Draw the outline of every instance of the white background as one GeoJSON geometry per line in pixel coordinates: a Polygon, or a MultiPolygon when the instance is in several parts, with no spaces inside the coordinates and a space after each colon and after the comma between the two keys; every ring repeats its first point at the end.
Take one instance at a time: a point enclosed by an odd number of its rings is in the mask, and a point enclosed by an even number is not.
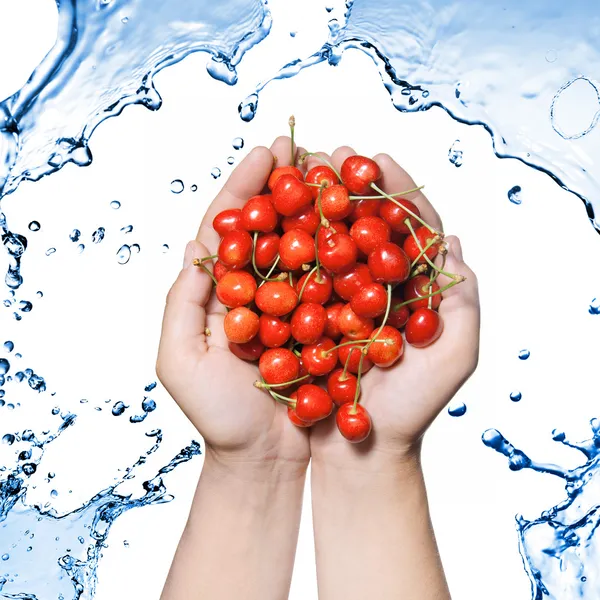
{"type": "MultiPolygon", "coordinates": [[[[466,260],[479,275],[482,307],[482,339],[480,368],[456,398],[469,406],[466,416],[455,420],[443,412],[426,437],[424,459],[434,525],[454,598],[492,600],[530,598],[529,584],[517,549],[514,514],[534,517],[564,497],[560,480],[530,472],[510,473],[504,459],[482,445],[482,431],[494,426],[534,458],[574,467],[580,456],[550,441],[553,427],[563,428],[575,439],[589,436],[588,420],[597,415],[595,346],[600,320],[586,312],[591,299],[600,293],[597,237],[579,200],[558,188],[549,178],[513,161],[494,158],[489,137],[482,129],[457,124],[440,110],[408,115],[395,111],[370,59],[355,50],[346,54],[337,69],[323,64],[265,88],[255,120],[247,125],[237,117],[237,105],[257,84],[290,59],[314,52],[326,37],[327,14],[320,2],[304,2],[302,10],[289,11],[281,0],[271,4],[275,24],[271,35],[242,60],[239,84],[232,89],[211,79],[204,70],[205,55],[195,55],[161,73],[155,82],[165,104],[157,114],[136,106],[103,124],[92,137],[93,166],[83,169],[70,166],[37,184],[25,184],[1,205],[14,231],[26,234],[30,244],[24,263],[23,296],[32,299],[37,288],[46,294],[18,324],[5,309],[0,316],[1,338],[15,340],[23,357],[19,368],[31,367],[48,379],[49,391],[41,395],[23,390],[20,410],[0,412],[0,425],[29,423],[55,405],[79,413],[78,423],[47,451],[42,472],[57,471],[56,486],[66,510],[91,497],[150,445],[143,432],[160,426],[166,441],[131,490],[198,435],[162,389],[153,394],[159,408],[142,425],[132,425],[125,419],[139,409],[144,385],[155,378],[153,369],[164,297],[179,268],[185,243],[194,236],[202,214],[230,171],[225,159],[232,154],[238,163],[247,150],[286,132],[288,115],[296,114],[298,142],[311,150],[329,150],[346,143],[365,155],[388,151],[413,175],[442,214],[446,231],[461,237],[466,260]],[[125,242],[141,244],[141,251],[126,266],[117,265],[116,250],[125,242]],[[448,147],[460,138],[465,164],[458,169],[447,161],[448,147]],[[113,417],[104,402],[122,400],[132,406],[123,417],[113,417]],[[79,256],[67,236],[77,226],[87,249],[79,256]],[[507,190],[521,184],[523,203],[518,207],[507,200],[507,190]],[[92,247],[90,233],[100,225],[107,229],[105,241],[92,247]],[[185,192],[175,196],[168,188],[175,177],[185,181],[185,192]],[[26,226],[34,218],[42,223],[42,231],[31,234],[26,226]],[[242,135],[245,150],[233,151],[231,139],[242,135]],[[517,405],[508,398],[513,388],[521,391],[524,399],[517,405]],[[531,349],[531,359],[523,362],[516,357],[521,348],[531,349]],[[213,181],[209,170],[220,166],[224,177],[213,181]],[[125,236],[118,229],[132,223],[135,231],[125,236]],[[108,204],[115,198],[123,204],[116,212],[108,204]],[[53,256],[44,255],[51,245],[58,249],[53,256]]],[[[165,483],[177,499],[170,504],[129,512],[115,523],[99,572],[98,600],[134,598],[157,600],[185,520],[201,465],[200,458],[168,475],[165,483]]],[[[54,40],[55,10],[52,0],[3,1],[0,43],[0,98],[18,90],[54,40]]],[[[291,595],[294,600],[317,598],[308,489],[291,595]]],[[[42,498],[50,491],[41,474],[30,500],[42,498]]],[[[5,271],[6,256],[1,255],[0,270],[5,271]]]]}

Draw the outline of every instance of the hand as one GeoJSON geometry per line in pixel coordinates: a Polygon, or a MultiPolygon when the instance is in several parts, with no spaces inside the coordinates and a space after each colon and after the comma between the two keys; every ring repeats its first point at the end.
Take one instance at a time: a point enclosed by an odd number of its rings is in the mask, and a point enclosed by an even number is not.
{"type": "Polygon", "coordinates": [[[273,401],[269,395],[252,386],[259,377],[257,365],[240,360],[230,352],[223,327],[226,308],[216,299],[211,278],[203,270],[192,264],[193,259],[217,254],[220,238],[212,226],[213,218],[222,210],[241,207],[251,196],[262,193],[275,160],[279,167],[290,163],[290,140],[286,136],[276,139],[270,150],[264,147],[255,147],[233,172],[226,184],[207,210],[195,241],[187,244],[184,266],[168,295],[157,363],[157,374],[166,388],[205,440],[207,456],[229,465],[274,467],[283,465],[298,469],[298,473],[303,475],[309,460],[308,432],[294,426],[288,419],[286,407],[273,401]],[[210,337],[205,334],[206,327],[210,332],[210,337]]]}

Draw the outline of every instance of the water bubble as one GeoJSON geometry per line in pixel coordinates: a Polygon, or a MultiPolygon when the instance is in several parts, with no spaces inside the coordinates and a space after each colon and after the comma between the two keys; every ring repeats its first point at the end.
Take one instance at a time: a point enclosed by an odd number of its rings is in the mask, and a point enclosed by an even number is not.
{"type": "Polygon", "coordinates": [[[31,221],[28,226],[29,230],[33,232],[39,231],[41,228],[41,226],[39,222],[37,221],[31,221]]]}
{"type": "Polygon", "coordinates": [[[467,411],[467,406],[463,403],[459,403],[457,404],[449,407],[448,410],[448,414],[453,417],[460,417],[464,415],[467,411]]]}
{"type": "Polygon", "coordinates": [[[593,315],[597,315],[600,314],[600,302],[597,298],[593,298],[592,302],[590,303],[588,312],[593,315]]]}
{"type": "Polygon", "coordinates": [[[69,237],[72,242],[76,242],[79,241],[81,235],[81,231],[77,229],[73,229],[73,230],[69,236],[69,237]]]}
{"type": "Polygon", "coordinates": [[[514,402],[518,402],[521,401],[522,397],[522,395],[520,391],[513,391],[510,395],[510,400],[514,402]]]}
{"type": "Polygon", "coordinates": [[[119,230],[123,233],[128,234],[126,233],[130,233],[133,231],[133,227],[132,225],[128,225],[123,227],[119,230]]]}
{"type": "Polygon", "coordinates": [[[184,185],[183,181],[179,179],[176,179],[171,182],[170,187],[171,192],[175,194],[179,194],[183,192],[184,190],[184,185]]]}
{"type": "Polygon", "coordinates": [[[234,164],[235,160],[233,156],[229,156],[227,159],[227,164],[232,165],[234,164]]]}
{"type": "Polygon", "coordinates": [[[448,152],[448,156],[449,162],[458,168],[462,166],[463,162],[463,151],[460,147],[460,140],[456,139],[451,146],[448,152]]]}
{"type": "Polygon", "coordinates": [[[82,254],[85,249],[85,245],[82,243],[77,246],[77,250],[79,254],[82,254]]]}
{"type": "Polygon", "coordinates": [[[112,409],[112,414],[115,416],[119,416],[123,414],[124,412],[128,407],[121,401],[117,401],[114,405],[112,409]]]}
{"type": "Polygon", "coordinates": [[[232,145],[235,150],[239,150],[243,148],[244,146],[244,142],[243,138],[239,137],[237,137],[232,141],[232,145]]]}
{"type": "Polygon", "coordinates": [[[195,184],[191,185],[190,189],[192,192],[196,192],[198,188],[199,187],[195,184]]]}
{"type": "Polygon", "coordinates": [[[22,300],[19,303],[19,309],[23,312],[29,312],[33,309],[33,305],[30,301],[22,300]]]}
{"type": "Polygon", "coordinates": [[[155,381],[149,384],[144,388],[146,392],[149,392],[153,390],[157,387],[157,382],[155,381]]]}
{"type": "Polygon", "coordinates": [[[508,199],[513,203],[519,206],[522,202],[521,195],[522,187],[517,185],[513,187],[508,191],[508,199]]]}
{"type": "Polygon", "coordinates": [[[0,375],[5,375],[10,369],[10,364],[8,360],[4,358],[0,358],[0,375]]]}
{"type": "Polygon", "coordinates": [[[527,349],[523,349],[519,352],[518,357],[521,360],[527,360],[530,356],[530,351],[527,349]]]}
{"type": "Polygon", "coordinates": [[[221,175],[221,171],[218,167],[214,167],[211,171],[210,173],[213,178],[216,179],[220,177],[221,175]]]}
{"type": "Polygon", "coordinates": [[[98,227],[98,229],[92,233],[92,242],[96,244],[98,244],[102,242],[105,236],[105,228],[103,227],[98,227]]]}
{"type": "Polygon", "coordinates": [[[116,210],[120,208],[121,206],[121,205],[120,201],[116,200],[114,200],[110,202],[110,206],[111,208],[116,210]]]}
{"type": "Polygon", "coordinates": [[[156,409],[156,402],[153,400],[149,398],[144,398],[143,402],[142,403],[142,407],[143,411],[147,413],[152,412],[156,409]]]}
{"type": "Polygon", "coordinates": [[[163,243],[162,248],[163,253],[167,253],[169,250],[169,246],[168,244],[164,244],[163,243]]]}
{"type": "Polygon", "coordinates": [[[545,56],[545,60],[549,63],[553,63],[557,60],[558,54],[556,50],[555,49],[551,49],[546,52],[545,56]]]}
{"type": "Polygon", "coordinates": [[[141,249],[139,244],[136,243],[131,245],[131,251],[137,253],[139,253],[141,249]]]}
{"type": "Polygon", "coordinates": [[[14,343],[11,341],[9,340],[4,343],[4,348],[7,352],[11,353],[14,348],[14,343]]]}
{"type": "Polygon", "coordinates": [[[56,248],[52,247],[48,249],[47,249],[45,253],[47,257],[55,253],[56,252],[56,248]]]}
{"type": "Polygon", "coordinates": [[[131,249],[129,245],[125,244],[117,251],[117,262],[122,265],[127,264],[131,257],[131,249]]]}

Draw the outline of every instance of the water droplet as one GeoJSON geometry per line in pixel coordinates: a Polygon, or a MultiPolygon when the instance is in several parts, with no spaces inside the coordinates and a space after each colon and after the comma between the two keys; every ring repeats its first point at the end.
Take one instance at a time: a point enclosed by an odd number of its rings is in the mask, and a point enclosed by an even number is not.
{"type": "Polygon", "coordinates": [[[125,16],[121,19],[121,21],[123,24],[127,24],[129,20],[129,17],[125,16]]]}
{"type": "Polygon", "coordinates": [[[41,228],[41,226],[39,222],[37,221],[31,221],[28,226],[29,230],[35,232],[40,230],[41,228]]]}
{"type": "Polygon", "coordinates": [[[56,498],[58,495],[58,491],[54,489],[50,492],[51,497],[56,498]]]}
{"type": "Polygon", "coordinates": [[[46,253],[45,251],[46,256],[49,256],[55,253],[56,252],[56,248],[52,247],[48,249],[47,249],[46,253]]]}
{"type": "Polygon", "coordinates": [[[6,553],[1,556],[2,561],[8,561],[10,557],[11,556],[7,553],[6,553]]]}
{"type": "Polygon", "coordinates": [[[467,411],[467,406],[463,403],[458,403],[458,404],[450,406],[448,409],[448,414],[453,417],[460,417],[464,415],[467,411]]]}
{"type": "Polygon", "coordinates": [[[117,253],[117,260],[119,264],[123,265],[128,263],[131,257],[131,249],[129,245],[125,244],[120,247],[117,253]]]}
{"type": "Polygon", "coordinates": [[[125,547],[129,547],[130,544],[129,543],[126,539],[125,541],[124,539],[123,544],[125,547]]]}
{"type": "Polygon", "coordinates": [[[98,227],[98,229],[92,233],[92,242],[96,244],[98,244],[102,242],[105,236],[105,228],[103,227],[98,227]]]}
{"type": "Polygon", "coordinates": [[[220,177],[221,175],[221,171],[218,167],[214,167],[211,171],[210,173],[213,178],[216,179],[220,177]]]}
{"type": "Polygon", "coordinates": [[[448,156],[449,162],[458,168],[462,166],[463,162],[463,151],[460,147],[460,140],[456,139],[451,146],[448,152],[448,156]]]}
{"type": "Polygon", "coordinates": [[[192,192],[196,192],[198,188],[199,187],[195,184],[192,184],[190,188],[192,192]]]}
{"type": "Polygon", "coordinates": [[[122,227],[120,231],[123,233],[127,234],[132,232],[133,231],[133,227],[132,225],[128,225],[123,227],[122,227]]]}
{"type": "Polygon", "coordinates": [[[521,195],[522,187],[517,185],[513,187],[508,191],[508,199],[513,203],[519,205],[522,203],[521,195]]]}
{"type": "Polygon", "coordinates": [[[175,194],[179,194],[183,192],[184,190],[184,185],[183,181],[179,179],[176,179],[171,182],[170,188],[171,192],[175,194]]]}
{"type": "Polygon", "coordinates": [[[600,314],[600,302],[597,298],[593,298],[593,299],[589,306],[589,313],[593,315],[597,315],[600,314]]]}
{"type": "Polygon", "coordinates": [[[42,291],[38,291],[37,290],[36,295],[41,298],[44,295],[42,291]]]}
{"type": "Polygon", "coordinates": [[[139,423],[144,421],[147,415],[147,413],[142,414],[144,415],[137,415],[131,416],[129,420],[130,420],[131,423],[139,423]]]}
{"type": "Polygon", "coordinates": [[[33,309],[33,304],[29,301],[23,300],[21,300],[19,304],[19,309],[23,312],[29,312],[33,309]]]}
{"type": "Polygon", "coordinates": [[[81,535],[80,537],[79,535],[78,540],[81,543],[79,544],[84,544],[85,542],[84,538],[81,535]]]}
{"type": "Polygon", "coordinates": [[[25,475],[29,476],[33,475],[36,471],[37,467],[34,463],[27,463],[22,466],[22,470],[25,475]]]}
{"type": "Polygon", "coordinates": [[[49,472],[47,475],[48,479],[53,479],[55,477],[55,473],[53,472],[49,472]]]}
{"type": "Polygon", "coordinates": [[[153,382],[152,382],[146,386],[145,387],[145,391],[148,392],[152,391],[153,390],[157,387],[157,382],[155,381],[153,382]]]}
{"type": "Polygon", "coordinates": [[[2,443],[9,445],[12,445],[15,441],[15,436],[12,434],[5,434],[2,438],[2,443]]]}
{"type": "Polygon", "coordinates": [[[114,405],[112,409],[112,414],[115,416],[119,416],[123,414],[124,412],[128,407],[121,401],[117,401],[114,405]]]}
{"type": "Polygon", "coordinates": [[[9,340],[4,343],[4,348],[7,352],[11,353],[14,348],[14,344],[13,342],[9,340]]]}
{"type": "Polygon", "coordinates": [[[27,546],[27,552],[31,552],[33,548],[31,547],[33,546],[29,546],[28,548],[27,546]]]}
{"type": "Polygon", "coordinates": [[[530,351],[527,349],[522,349],[519,353],[518,358],[521,360],[527,360],[530,356],[530,351]]]}
{"type": "Polygon", "coordinates": [[[325,7],[325,10],[329,13],[331,13],[333,11],[333,7],[325,7]]]}
{"type": "Polygon", "coordinates": [[[110,207],[116,210],[120,208],[121,206],[121,205],[120,201],[116,200],[114,200],[110,202],[110,207]]]}
{"type": "Polygon", "coordinates": [[[36,390],[34,391],[42,392],[46,391],[46,383],[43,377],[36,374],[32,374],[28,379],[28,383],[31,389],[36,390]]]}
{"type": "Polygon", "coordinates": [[[17,353],[16,352],[15,357],[19,359],[22,358],[22,354],[21,353],[17,353]]]}
{"type": "Polygon", "coordinates": [[[232,145],[235,150],[239,150],[243,148],[244,146],[244,142],[243,138],[239,137],[237,137],[232,141],[232,145]]]}
{"type": "Polygon", "coordinates": [[[556,50],[555,49],[551,49],[546,52],[545,59],[548,63],[553,63],[557,60],[558,54],[556,50]]]}
{"type": "Polygon", "coordinates": [[[10,364],[8,360],[4,358],[0,358],[0,375],[5,375],[10,369],[10,364]]]}
{"type": "Polygon", "coordinates": [[[76,242],[79,241],[81,235],[81,231],[77,229],[73,229],[73,230],[69,236],[69,237],[72,242],[76,242]]]}
{"type": "Polygon", "coordinates": [[[153,400],[149,398],[144,398],[143,402],[142,403],[142,409],[147,413],[153,412],[156,408],[156,402],[153,400]]]}
{"type": "Polygon", "coordinates": [[[295,38],[297,34],[297,32],[295,31],[291,31],[289,35],[291,36],[289,37],[295,38]]]}
{"type": "Polygon", "coordinates": [[[235,161],[234,157],[233,156],[229,156],[227,159],[227,163],[230,165],[233,165],[235,161]]]}
{"type": "Polygon", "coordinates": [[[164,244],[163,243],[162,248],[163,253],[167,253],[169,250],[169,246],[168,244],[164,244]]]}
{"type": "Polygon", "coordinates": [[[522,395],[520,391],[513,391],[510,395],[510,400],[514,402],[518,402],[521,401],[522,397],[522,395]]]}
{"type": "Polygon", "coordinates": [[[53,413],[51,414],[57,416],[60,412],[60,408],[58,407],[54,407],[51,412],[53,413]]]}
{"type": "Polygon", "coordinates": [[[77,250],[79,254],[82,254],[85,248],[85,245],[82,243],[77,246],[77,250]]]}
{"type": "Polygon", "coordinates": [[[15,312],[14,314],[13,312],[13,317],[16,321],[20,321],[22,320],[22,316],[15,312]]]}
{"type": "Polygon", "coordinates": [[[141,249],[139,244],[136,243],[131,245],[131,251],[137,253],[139,253],[141,249]]]}

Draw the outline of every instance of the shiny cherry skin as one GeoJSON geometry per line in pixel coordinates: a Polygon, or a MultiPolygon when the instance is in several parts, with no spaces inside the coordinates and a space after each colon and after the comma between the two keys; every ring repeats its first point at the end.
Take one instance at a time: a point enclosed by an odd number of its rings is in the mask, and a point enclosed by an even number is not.
{"type": "MultiPolygon", "coordinates": [[[[342,366],[347,365],[347,371],[351,373],[357,374],[362,354],[361,348],[365,345],[360,343],[354,346],[352,345],[341,346],[338,350],[338,354],[339,362],[342,366]]],[[[373,366],[373,364],[367,356],[364,356],[362,363],[362,372],[363,374],[369,371],[373,366]]],[[[342,337],[340,343],[352,341],[345,337],[342,337]]]]}
{"type": "Polygon", "coordinates": [[[346,304],[340,311],[338,322],[339,327],[343,335],[350,340],[354,340],[367,339],[373,330],[374,328],[374,322],[372,318],[362,317],[356,314],[352,309],[350,304],[346,304]]]}
{"type": "Polygon", "coordinates": [[[350,221],[354,222],[360,218],[372,216],[379,216],[380,208],[380,199],[363,199],[356,201],[352,201],[353,209],[348,218],[350,221]]]}
{"type": "Polygon", "coordinates": [[[213,266],[213,274],[218,283],[224,275],[231,270],[231,269],[222,263],[221,261],[217,260],[213,266]]]}
{"type": "MultiPolygon", "coordinates": [[[[414,301],[407,305],[412,313],[420,308],[428,308],[429,294],[439,291],[440,287],[434,280],[430,285],[430,277],[422,274],[411,278],[404,284],[403,292],[405,300],[411,300],[417,298],[423,298],[414,301]]],[[[442,299],[441,294],[431,295],[431,308],[437,311],[442,299]]]]}
{"type": "Polygon", "coordinates": [[[351,373],[347,372],[344,374],[343,368],[339,368],[330,373],[327,382],[327,390],[332,399],[337,406],[354,401],[357,385],[357,377],[351,373]]]}
{"type": "Polygon", "coordinates": [[[273,204],[277,212],[284,216],[292,216],[299,212],[303,207],[312,204],[312,195],[310,187],[292,175],[283,174],[276,182],[272,191],[273,204]]]}
{"type": "Polygon", "coordinates": [[[352,226],[350,230],[350,234],[360,251],[367,255],[376,247],[390,240],[391,232],[391,228],[384,220],[379,217],[372,216],[358,219],[352,226]]]}
{"type": "Polygon", "coordinates": [[[218,251],[218,258],[223,264],[231,269],[242,269],[250,262],[252,253],[253,241],[249,233],[245,231],[232,231],[226,233],[222,239],[218,251]]]}
{"type": "Polygon", "coordinates": [[[367,263],[374,281],[378,283],[394,284],[401,283],[407,280],[410,274],[411,262],[405,252],[398,246],[390,242],[387,242],[378,246],[369,254],[367,263]]]}
{"type": "Polygon", "coordinates": [[[290,321],[292,334],[295,340],[301,344],[312,344],[321,338],[324,332],[327,320],[327,314],[325,309],[321,304],[303,302],[295,310],[290,321]]]}
{"type": "Polygon", "coordinates": [[[274,187],[276,183],[282,175],[289,175],[294,177],[303,182],[303,175],[301,171],[297,168],[293,166],[281,166],[283,167],[278,167],[273,170],[270,175],[267,184],[269,190],[273,191],[274,187]]]}
{"type": "Polygon", "coordinates": [[[314,376],[324,376],[334,369],[338,360],[338,349],[335,349],[335,342],[331,339],[327,337],[322,337],[316,343],[303,346],[301,354],[302,358],[302,363],[307,372],[314,376]]]}
{"type": "Polygon", "coordinates": [[[284,232],[294,229],[300,229],[306,232],[313,237],[316,233],[321,220],[319,216],[315,211],[312,205],[307,205],[299,210],[297,213],[292,216],[282,218],[281,222],[281,226],[284,232]]]}
{"type": "Polygon", "coordinates": [[[338,429],[344,438],[353,443],[360,443],[367,439],[371,432],[372,428],[372,423],[370,415],[362,405],[358,403],[355,408],[353,403],[345,403],[338,411],[336,415],[336,422],[338,429]]]}
{"type": "Polygon", "coordinates": [[[305,231],[298,229],[292,229],[281,236],[279,247],[280,261],[282,266],[287,270],[294,271],[301,268],[303,264],[308,264],[314,261],[316,253],[314,239],[305,231]]]}
{"type": "Polygon", "coordinates": [[[257,284],[253,276],[245,271],[231,271],[224,274],[216,286],[216,295],[218,300],[225,306],[229,308],[236,308],[248,304],[254,300],[257,289],[257,284]]]}
{"type": "Polygon", "coordinates": [[[333,235],[338,234],[349,234],[349,229],[345,222],[341,221],[331,221],[329,227],[320,227],[317,236],[317,242],[318,246],[322,245],[322,244],[327,242],[333,235]]]}
{"type": "MultiPolygon", "coordinates": [[[[404,349],[403,338],[399,331],[391,326],[386,325],[381,328],[381,332],[377,336],[377,340],[370,345],[367,355],[370,360],[376,365],[380,367],[388,367],[394,364],[402,356],[404,349]]],[[[370,337],[372,340],[375,336],[379,328],[374,330],[370,337]]]]}
{"type": "Polygon", "coordinates": [[[255,338],[244,344],[229,343],[229,349],[234,355],[242,360],[253,362],[259,360],[266,347],[259,340],[257,335],[255,338]]]}
{"type": "Polygon", "coordinates": [[[213,228],[222,238],[227,233],[232,231],[241,230],[241,209],[227,209],[217,214],[213,220],[213,228]]]}
{"type": "MultiPolygon", "coordinates": [[[[288,406],[287,409],[288,418],[295,426],[305,428],[310,427],[313,423],[306,422],[299,418],[292,406],[288,406]]],[[[296,401],[297,397],[296,391],[288,396],[294,401],[296,401]]]]}
{"type": "Polygon", "coordinates": [[[398,306],[398,305],[403,303],[404,299],[398,288],[396,288],[393,293],[391,305],[387,323],[391,326],[399,330],[404,328],[410,316],[411,312],[408,307],[408,305],[398,306]]]}
{"type": "Polygon", "coordinates": [[[373,159],[358,155],[354,155],[347,158],[343,163],[340,172],[342,181],[351,193],[357,195],[366,195],[372,191],[371,183],[376,182],[381,176],[381,171],[379,166],[373,159]]]}
{"type": "Polygon", "coordinates": [[[327,323],[325,331],[325,335],[333,340],[337,340],[342,337],[342,333],[339,327],[339,318],[341,310],[345,306],[342,302],[337,302],[326,307],[327,315],[327,323]]]}
{"type": "Polygon", "coordinates": [[[286,281],[268,281],[258,288],[255,295],[255,303],[262,313],[274,316],[282,316],[292,311],[296,306],[298,302],[298,296],[294,288],[286,281]]]}
{"type": "MultiPolygon", "coordinates": [[[[403,249],[411,261],[415,261],[421,252],[421,249],[425,249],[425,248],[435,236],[429,229],[423,226],[415,230],[415,234],[419,242],[419,245],[412,235],[411,235],[406,238],[403,245],[403,249]]],[[[429,259],[433,259],[438,253],[439,244],[434,244],[428,248],[425,253],[429,259]]],[[[426,261],[425,256],[421,256],[418,260],[418,263],[425,263],[426,261]]]]}
{"type": "Polygon", "coordinates": [[[274,348],[282,346],[288,341],[291,335],[291,327],[289,323],[277,317],[265,314],[261,314],[259,320],[258,336],[263,345],[269,348],[274,348]]]}
{"type": "Polygon", "coordinates": [[[261,235],[258,236],[255,246],[255,262],[258,269],[266,269],[273,265],[276,259],[279,250],[280,238],[278,234],[272,232],[261,235]]]}
{"type": "Polygon", "coordinates": [[[346,234],[334,234],[331,238],[318,246],[318,254],[321,264],[332,273],[336,274],[345,272],[349,270],[356,264],[358,252],[357,246],[351,237],[346,234]]]}
{"type": "Polygon", "coordinates": [[[259,329],[259,317],[256,313],[244,306],[240,306],[229,311],[225,317],[224,322],[224,331],[229,341],[239,344],[243,344],[248,342],[255,337],[259,329]]]}
{"type": "Polygon", "coordinates": [[[266,383],[271,384],[282,384],[294,380],[298,378],[300,366],[299,361],[295,354],[286,348],[268,348],[261,356],[259,362],[259,372],[266,383]]]}
{"type": "Polygon", "coordinates": [[[402,198],[396,198],[396,203],[386,199],[381,201],[380,210],[380,216],[389,224],[393,231],[402,234],[409,234],[410,232],[405,220],[409,219],[411,226],[415,229],[419,227],[419,222],[407,212],[403,207],[407,208],[413,213],[420,217],[420,212],[416,205],[409,200],[402,198]]]}
{"type": "Polygon", "coordinates": [[[322,268],[318,276],[316,272],[307,273],[301,277],[296,286],[296,290],[299,295],[303,288],[301,300],[304,302],[312,302],[323,305],[331,298],[333,287],[333,278],[322,268]]]}
{"type": "Polygon", "coordinates": [[[354,312],[361,317],[375,318],[384,314],[387,307],[388,295],[386,290],[381,284],[371,283],[361,288],[352,298],[350,302],[351,307],[354,312]]]}
{"type": "MultiPolygon", "coordinates": [[[[324,189],[321,195],[321,209],[325,218],[331,220],[341,220],[346,218],[352,212],[353,207],[349,197],[348,189],[343,185],[334,185],[324,189]]],[[[318,206],[316,202],[315,207],[318,212],[318,206]]]]}
{"type": "Polygon", "coordinates": [[[357,263],[354,267],[345,273],[333,276],[333,287],[335,291],[343,300],[350,301],[355,294],[362,288],[369,285],[373,282],[371,274],[367,266],[363,263],[357,263]]]}
{"type": "MultiPolygon", "coordinates": [[[[305,179],[306,183],[316,184],[321,185],[324,181],[329,187],[339,183],[337,176],[333,170],[328,165],[318,165],[308,170],[305,179]]],[[[315,186],[310,186],[314,200],[317,200],[319,192],[319,188],[315,186]]]]}
{"type": "Polygon", "coordinates": [[[300,386],[297,391],[296,412],[297,416],[302,420],[306,422],[311,423],[324,419],[330,415],[334,407],[332,399],[326,391],[319,387],[313,384],[306,384],[300,386]]]}
{"type": "Polygon", "coordinates": [[[406,326],[405,331],[406,341],[414,347],[421,348],[428,346],[434,342],[441,336],[443,329],[443,321],[438,312],[427,308],[420,308],[411,314],[406,326]]]}
{"type": "Polygon", "coordinates": [[[272,232],[277,227],[278,221],[278,216],[271,201],[272,195],[258,195],[250,198],[241,210],[241,227],[247,231],[256,231],[266,233],[272,232]]]}

